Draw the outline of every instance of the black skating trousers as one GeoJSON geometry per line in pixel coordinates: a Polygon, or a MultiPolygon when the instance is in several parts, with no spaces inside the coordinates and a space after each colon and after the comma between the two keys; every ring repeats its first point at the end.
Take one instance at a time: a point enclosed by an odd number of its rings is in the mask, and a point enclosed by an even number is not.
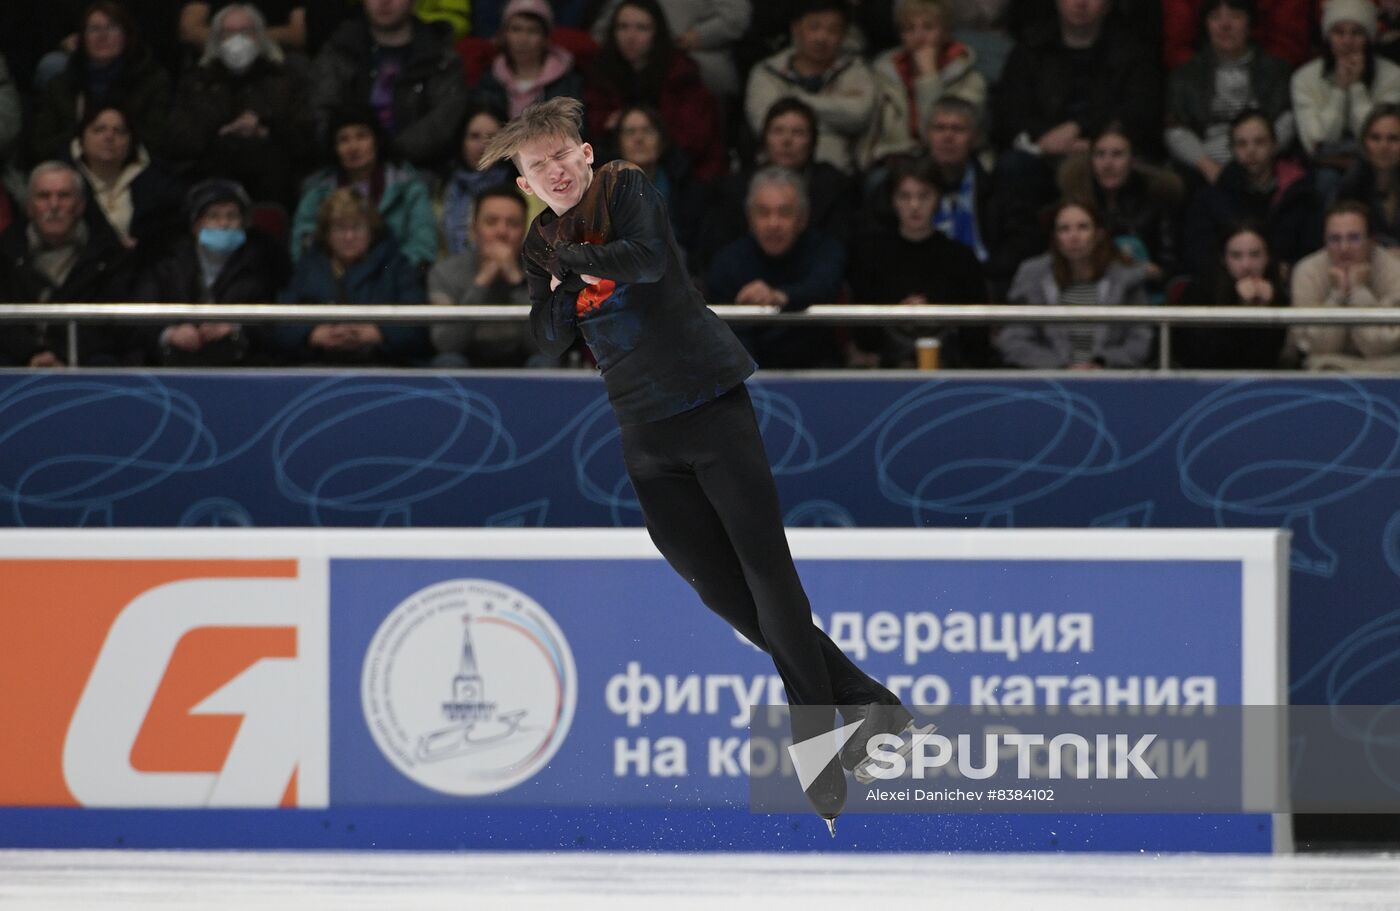
{"type": "Polygon", "coordinates": [[[621,440],[625,463],[651,539],[668,562],[695,590],[706,605],[772,658],[792,705],[860,705],[894,699],[885,688],[858,668],[811,619],[811,608],[790,554],[777,494],[748,391],[742,383],[720,397],[693,409],[657,421],[621,425],[621,440]]]}

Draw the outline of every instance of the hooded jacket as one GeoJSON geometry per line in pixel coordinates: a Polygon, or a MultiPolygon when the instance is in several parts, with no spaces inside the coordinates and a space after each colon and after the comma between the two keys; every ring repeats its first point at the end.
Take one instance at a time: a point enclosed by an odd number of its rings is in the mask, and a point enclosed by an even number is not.
{"type": "Polygon", "coordinates": [[[806,89],[792,70],[791,63],[794,51],[786,50],[773,55],[757,64],[750,73],[745,100],[746,117],[755,135],[761,135],[765,116],[773,103],[786,96],[798,98],[813,108],[817,115],[818,127],[813,160],[826,162],[849,174],[856,165],[860,142],[866,135],[876,110],[877,85],[871,70],[857,55],[843,54],[821,78],[818,90],[814,92],[806,89]]]}

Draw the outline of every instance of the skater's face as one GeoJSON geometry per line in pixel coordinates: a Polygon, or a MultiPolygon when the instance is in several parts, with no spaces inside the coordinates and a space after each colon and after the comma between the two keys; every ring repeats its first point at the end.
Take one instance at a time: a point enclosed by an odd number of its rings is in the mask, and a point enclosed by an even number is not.
{"type": "Polygon", "coordinates": [[[1232,133],[1231,144],[1232,156],[1251,176],[1260,177],[1272,170],[1276,148],[1276,144],[1270,129],[1261,119],[1252,117],[1235,127],[1232,133]]]}
{"type": "Polygon", "coordinates": [[[1232,58],[1239,56],[1247,49],[1250,21],[1247,13],[1228,5],[1219,5],[1208,13],[1206,19],[1206,29],[1212,48],[1219,57],[1232,58]]]}
{"type": "Polygon", "coordinates": [[[639,67],[643,65],[652,48],[657,26],[649,13],[639,6],[623,5],[618,9],[615,20],[613,37],[619,53],[624,60],[633,65],[639,67]]]}
{"type": "Polygon", "coordinates": [[[474,170],[479,170],[479,163],[487,144],[501,130],[501,124],[494,115],[487,112],[475,114],[467,123],[463,135],[462,159],[465,164],[474,170]]]}
{"type": "Polygon", "coordinates": [[[526,231],[526,212],[522,201],[501,196],[491,196],[482,200],[475,211],[472,226],[473,243],[479,250],[495,245],[502,245],[512,250],[518,250],[523,243],[526,231]]]}
{"type": "Polygon", "coordinates": [[[933,115],[928,128],[928,136],[931,157],[940,168],[964,168],[970,159],[976,139],[975,125],[966,115],[955,111],[938,111],[933,115]]]}
{"type": "Polygon", "coordinates": [[[839,12],[824,11],[806,14],[792,25],[792,37],[795,53],[814,69],[825,70],[835,63],[846,34],[846,20],[839,12]]]}
{"type": "Polygon", "coordinates": [[[1056,246],[1060,254],[1073,265],[1089,261],[1099,240],[1100,229],[1096,226],[1092,217],[1088,211],[1076,205],[1070,205],[1061,209],[1055,220],[1054,233],[1056,246]]]}
{"type": "Polygon", "coordinates": [[[1266,245],[1262,237],[1249,229],[1237,233],[1227,241],[1224,251],[1224,264],[1229,275],[1235,281],[1249,277],[1263,277],[1268,264],[1268,254],[1266,245]]]}
{"type": "Polygon", "coordinates": [[[562,214],[577,204],[591,183],[594,154],[590,144],[578,142],[563,136],[539,138],[526,143],[516,155],[521,176],[517,178],[517,184],[522,191],[537,196],[557,214],[562,214]]]}
{"type": "Polygon", "coordinates": [[[1132,150],[1130,142],[1123,136],[1113,133],[1108,133],[1096,140],[1092,150],[1092,167],[1096,182],[1105,190],[1114,191],[1119,189],[1127,182],[1132,166],[1132,150]]]}
{"type": "Polygon", "coordinates": [[[1364,150],[1369,163],[1378,171],[1392,171],[1400,166],[1400,117],[1385,115],[1376,118],[1364,136],[1364,150]]]}
{"type": "Polygon", "coordinates": [[[751,232],[764,254],[771,257],[782,256],[792,249],[801,233],[806,228],[806,211],[796,187],[783,183],[769,183],[759,187],[753,192],[749,205],[748,214],[751,232]]]}
{"type": "Polygon", "coordinates": [[[764,141],[768,162],[776,166],[799,170],[803,169],[810,163],[813,145],[812,125],[801,113],[789,112],[773,118],[765,131],[764,141]]]}
{"type": "Polygon", "coordinates": [[[934,213],[939,201],[937,189],[926,181],[913,177],[906,177],[900,181],[892,196],[892,201],[897,215],[900,234],[910,237],[919,238],[926,236],[930,230],[934,213]]]}
{"type": "Polygon", "coordinates": [[[1326,219],[1325,232],[1325,242],[1331,265],[1336,267],[1362,264],[1369,261],[1371,252],[1369,235],[1365,220],[1361,215],[1353,212],[1342,212],[1331,215],[1326,219]]]}

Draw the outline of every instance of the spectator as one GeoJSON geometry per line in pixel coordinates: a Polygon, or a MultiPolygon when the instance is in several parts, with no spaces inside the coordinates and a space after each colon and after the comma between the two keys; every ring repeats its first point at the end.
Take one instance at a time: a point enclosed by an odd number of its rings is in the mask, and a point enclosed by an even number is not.
{"type": "MultiPolygon", "coordinates": [[[[11,302],[46,303],[124,301],[130,297],[133,274],[132,256],[103,219],[84,220],[85,196],[81,177],[69,164],[53,161],[40,164],[31,173],[28,186],[27,219],[16,219],[0,237],[0,296],[11,302]]],[[[65,323],[50,322],[38,324],[0,323],[0,365],[22,367],[64,367],[68,353],[65,323]]],[[[115,366],[138,363],[139,357],[129,343],[130,333],[125,328],[85,325],[78,327],[78,362],[85,366],[115,366]]]]}
{"type": "Polygon", "coordinates": [[[1373,42],[1376,34],[1376,10],[1372,0],[1327,0],[1323,8],[1323,26],[1326,43],[1322,56],[1299,68],[1291,78],[1291,95],[1300,140],[1306,152],[1323,173],[1318,174],[1325,192],[1335,188],[1338,178],[1358,157],[1361,126],[1374,104],[1400,102],[1400,66],[1376,55],[1373,42]]]}
{"type": "Polygon", "coordinates": [[[1135,147],[1149,149],[1161,132],[1160,79],[1152,58],[1116,21],[1107,19],[1109,0],[1056,0],[1057,18],[1048,28],[1039,28],[1013,49],[993,96],[995,141],[1000,149],[1012,148],[1032,160],[1058,158],[1072,151],[1087,149],[1088,141],[1109,122],[1119,121],[1133,140],[1135,147]]]}
{"type": "Polygon", "coordinates": [[[57,159],[65,153],[83,115],[98,106],[116,106],[127,112],[128,122],[153,152],[160,153],[164,138],[171,96],[169,77],[141,42],[126,8],[111,0],[97,0],[88,6],[82,18],[81,37],[63,72],[47,84],[36,101],[31,147],[33,160],[57,159]]]}
{"type": "MultiPolygon", "coordinates": [[[[850,265],[850,284],[855,302],[912,304],[949,303],[957,304],[986,303],[988,286],[981,265],[971,250],[934,229],[934,217],[940,199],[937,172],[929,159],[905,159],[892,161],[888,185],[898,225],[895,230],[877,230],[860,239],[850,265]]],[[[930,326],[856,328],[847,347],[847,366],[912,367],[915,363],[915,339],[921,335],[939,335],[942,342],[942,357],[947,366],[987,366],[990,351],[987,329],[979,327],[938,330],[930,326]]]]}
{"type": "Polygon", "coordinates": [[[875,59],[873,68],[881,87],[878,135],[866,161],[867,166],[892,153],[913,152],[921,146],[935,102],[946,96],[961,98],[972,106],[976,124],[981,122],[987,94],[986,80],[976,68],[976,56],[972,49],[954,40],[944,0],[905,0],[897,8],[896,16],[901,38],[901,47],[884,53],[875,59]]]}
{"type": "Polygon", "coordinates": [[[1373,108],[1362,127],[1362,155],[1343,179],[1338,192],[1338,199],[1358,201],[1369,208],[1373,239],[1380,245],[1387,248],[1400,246],[1400,105],[1382,104],[1373,108]]]}
{"type": "Polygon", "coordinates": [[[136,251],[139,267],[153,262],[163,255],[180,228],[183,188],[178,180],[152,159],[120,109],[106,105],[94,105],[85,112],[77,137],[73,139],[69,150],[72,160],[85,183],[96,208],[87,212],[89,220],[103,218],[125,246],[136,251]]]}
{"type": "Polygon", "coordinates": [[[478,104],[468,109],[461,133],[460,154],[443,182],[438,201],[440,235],[447,255],[460,254],[468,249],[475,199],[485,189],[513,181],[516,173],[509,161],[500,161],[483,170],[479,165],[485,146],[507,120],[503,110],[488,104],[478,104]]]}
{"type": "Polygon", "coordinates": [[[682,152],[671,147],[664,123],[656,110],[643,106],[628,106],[622,110],[613,142],[620,157],[637,165],[645,172],[665,201],[676,239],[686,251],[691,250],[696,242],[697,229],[705,207],[701,188],[692,177],[688,160],[682,152]]]}
{"type": "Polygon", "coordinates": [[[673,147],[684,153],[698,179],[712,180],[728,172],[728,159],[719,104],[700,80],[697,66],[686,54],[675,49],[658,0],[622,0],[614,8],[599,56],[585,85],[586,125],[592,136],[600,138],[616,131],[623,106],[640,105],[658,110],[673,147]]]}
{"type": "MultiPolygon", "coordinates": [[[[421,304],[426,300],[418,271],[400,252],[392,234],[386,229],[378,210],[352,187],[341,187],[327,196],[318,211],[313,244],[295,266],[290,286],[281,293],[281,301],[287,303],[387,304],[421,304]]],[[[274,331],[274,343],[283,355],[297,363],[372,365],[406,365],[420,362],[428,353],[428,332],[423,327],[388,324],[334,322],[315,325],[279,324],[274,331]]]]}
{"type": "Polygon", "coordinates": [[[326,138],[334,111],[352,105],[368,105],[374,110],[394,152],[417,166],[436,167],[451,154],[466,103],[461,60],[453,49],[446,27],[439,28],[419,21],[412,12],[412,0],[365,0],[364,14],[341,23],[313,63],[312,105],[321,137],[326,138]]]}
{"type": "MultiPolygon", "coordinates": [[[[215,178],[200,182],[190,189],[186,202],[189,231],[166,256],[138,281],[136,295],[139,300],[172,303],[265,303],[274,301],[291,273],[287,254],[279,245],[250,225],[251,202],[242,187],[234,182],[215,178]]],[[[154,364],[181,367],[221,367],[266,360],[266,329],[227,322],[189,322],[159,327],[144,333],[149,347],[148,358],[154,364]]]]}
{"type": "MultiPolygon", "coordinates": [[[[1034,236],[1043,209],[1055,198],[1054,173],[1066,154],[1088,151],[1090,139],[1111,122],[1120,122],[1138,150],[1148,150],[1161,136],[1159,80],[1152,53],[1139,46],[1122,20],[1108,17],[1110,0],[1056,0],[1054,18],[1029,28],[1026,40],[1013,48],[992,98],[994,140],[1002,152],[996,164],[994,201],[1005,266],[1041,248],[1043,240],[1034,236]]],[[[993,275],[1000,278],[1003,269],[993,268],[993,275]]]]}
{"type": "MultiPolygon", "coordinates": [[[[1208,274],[1196,277],[1181,295],[1181,304],[1193,306],[1245,306],[1274,307],[1288,306],[1287,291],[1276,260],[1271,256],[1265,233],[1257,224],[1246,222],[1232,228],[1226,236],[1220,257],[1208,274]]],[[[1278,366],[1286,335],[1286,327],[1264,326],[1244,328],[1205,327],[1179,327],[1172,332],[1172,350],[1179,365],[1186,368],[1270,370],[1278,366]]]]}
{"type": "MultiPolygon", "coordinates": [[[[740,81],[733,54],[734,48],[750,23],[752,11],[750,0],[660,0],[660,7],[664,12],[662,19],[668,28],[675,50],[693,57],[705,86],[718,98],[727,99],[738,96],[740,81]]],[[[600,44],[605,44],[612,29],[612,17],[623,0],[608,0],[600,12],[593,28],[593,35],[600,44]]]]}
{"type": "MultiPolygon", "coordinates": [[[[991,257],[989,246],[989,217],[992,195],[992,181],[975,154],[980,135],[976,109],[964,99],[946,96],[933,104],[926,131],[930,157],[941,187],[934,224],[939,231],[969,248],[981,262],[987,263],[991,257]]],[[[1007,268],[1004,272],[1008,278],[1012,269],[1007,268]]]]}
{"type": "MultiPolygon", "coordinates": [[[[1053,210],[1051,252],[1026,260],[1016,272],[1009,294],[1011,302],[1035,305],[1088,306],[1146,305],[1144,267],[1124,264],[1108,235],[1103,219],[1090,202],[1061,201],[1053,210]]],[[[1065,369],[1140,368],[1146,366],[1154,342],[1151,326],[1127,324],[1076,324],[1038,323],[1006,325],[995,340],[1005,364],[1028,369],[1065,369]]]]}
{"type": "MultiPolygon", "coordinates": [[[[519,253],[526,233],[526,202],[512,185],[504,184],[485,189],[477,198],[470,226],[471,242],[463,252],[435,264],[428,278],[428,302],[439,306],[476,306],[492,304],[530,305],[530,300],[519,253]]],[[[457,322],[431,326],[434,368],[553,366],[557,365],[539,352],[525,323],[486,322],[475,323],[457,322]]]]}
{"type": "Polygon", "coordinates": [[[842,50],[849,22],[849,10],[840,0],[811,0],[791,23],[792,49],[781,51],[756,65],[748,78],[745,105],[749,124],[757,133],[763,129],[769,110],[777,100],[790,96],[802,100],[816,112],[818,124],[815,158],[848,173],[855,169],[858,146],[869,130],[875,110],[876,86],[873,74],[859,56],[842,50]]]}
{"type": "Polygon", "coordinates": [[[429,192],[412,166],[384,159],[387,145],[375,114],[364,107],[337,113],[331,124],[331,152],[337,165],[317,172],[306,180],[293,220],[291,246],[292,259],[298,261],[319,228],[325,200],[339,187],[351,187],[376,206],[382,220],[402,255],[418,267],[426,269],[437,256],[437,232],[429,192]]]}
{"type": "Polygon", "coordinates": [[[1271,254],[1279,263],[1285,277],[1293,263],[1321,244],[1322,204],[1310,176],[1295,160],[1279,157],[1271,119],[1257,111],[1249,111],[1237,117],[1231,128],[1232,159],[1213,186],[1207,186],[1195,194],[1186,211],[1182,233],[1184,265],[1191,274],[1206,274],[1212,268],[1230,225],[1248,219],[1265,226],[1271,254]]]}
{"type": "Polygon", "coordinates": [[[1102,215],[1109,235],[1128,260],[1143,265],[1149,286],[1160,291],[1166,279],[1176,272],[1175,241],[1178,216],[1183,194],[1182,180],[1170,171],[1146,164],[1137,159],[1130,139],[1118,124],[1108,124],[1093,141],[1088,156],[1078,155],[1067,158],[1059,171],[1059,187],[1062,198],[1092,200],[1102,215]]]}
{"type": "Polygon", "coordinates": [[[218,16],[232,5],[251,7],[264,24],[263,37],[282,50],[301,53],[307,47],[306,5],[303,0],[187,0],[179,10],[178,29],[180,41],[192,52],[208,58],[210,49],[219,46],[217,41],[210,43],[218,16]]]}
{"type": "Polygon", "coordinates": [[[573,54],[550,41],[550,32],[553,27],[553,11],[546,0],[510,0],[503,13],[503,25],[497,37],[500,50],[477,86],[478,92],[491,103],[504,108],[512,119],[532,102],[562,96],[582,98],[582,82],[574,67],[573,54]]]}
{"type": "Polygon", "coordinates": [[[302,75],[286,66],[281,48],[271,41],[260,12],[250,4],[234,3],[222,7],[206,30],[207,39],[202,58],[180,81],[167,143],[172,158],[192,163],[195,176],[228,178],[244,185],[255,200],[275,202],[289,209],[294,205],[297,179],[315,144],[314,123],[304,101],[309,87],[302,75]]]}
{"type": "MultiPolygon", "coordinates": [[[[1265,52],[1283,60],[1292,68],[1302,65],[1312,56],[1317,0],[1257,0],[1257,15],[1251,16],[1252,43],[1265,52]]],[[[1164,58],[1167,67],[1173,69],[1184,64],[1197,52],[1201,26],[1202,8],[1210,5],[1204,0],[1173,0],[1162,4],[1164,58]]]]}
{"type": "Polygon", "coordinates": [[[21,189],[17,163],[19,158],[18,149],[22,123],[21,97],[4,59],[0,56],[0,183],[17,192],[21,189]]]}
{"type": "MultiPolygon", "coordinates": [[[[1292,304],[1298,307],[1393,307],[1400,304],[1400,261],[1372,242],[1368,207],[1355,201],[1342,201],[1329,208],[1325,222],[1325,247],[1299,261],[1292,275],[1292,304]]],[[[1292,327],[1289,339],[1305,358],[1305,367],[1315,370],[1400,370],[1400,325],[1364,326],[1327,325],[1301,326],[1292,327]]]]}
{"type": "Polygon", "coordinates": [[[1377,53],[1393,62],[1400,62],[1400,0],[1377,0],[1378,28],[1376,43],[1377,53]]]}
{"type": "MultiPolygon", "coordinates": [[[[815,303],[834,303],[841,296],[846,257],[844,248],[836,241],[808,227],[808,206],[801,178],[787,169],[772,167],[758,172],[750,183],[748,201],[749,235],[720,249],[707,273],[708,297],[714,301],[763,306],[789,312],[803,310],[815,303]]],[[[792,328],[766,327],[736,327],[736,333],[760,367],[782,369],[838,366],[841,360],[834,333],[829,327],[792,328]]]]}
{"type": "Polygon", "coordinates": [[[1229,126],[1244,110],[1257,109],[1270,119],[1281,148],[1291,145],[1294,129],[1289,93],[1290,65],[1250,44],[1250,27],[1254,9],[1254,0],[1206,0],[1202,9],[1208,45],[1170,75],[1168,87],[1168,126],[1164,140],[1174,160],[1189,173],[1198,174],[1206,183],[1214,183],[1230,158],[1229,126]]]}
{"type": "MultiPolygon", "coordinates": [[[[817,116],[811,107],[797,98],[787,97],[776,101],[764,117],[759,164],[788,169],[800,175],[806,187],[808,223],[823,234],[845,243],[851,235],[851,214],[860,204],[854,180],[830,164],[813,160],[817,130],[817,116]]],[[[746,206],[754,169],[750,168],[724,178],[717,186],[713,199],[704,215],[698,252],[703,268],[719,248],[742,237],[747,230],[746,206]]]]}

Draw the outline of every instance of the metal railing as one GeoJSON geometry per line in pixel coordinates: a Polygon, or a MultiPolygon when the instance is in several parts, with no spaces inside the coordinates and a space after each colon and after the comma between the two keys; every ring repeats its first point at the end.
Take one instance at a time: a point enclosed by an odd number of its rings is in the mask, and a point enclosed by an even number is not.
{"type": "MultiPolygon", "coordinates": [[[[860,304],[822,304],[797,312],[776,312],[764,306],[714,305],[710,308],[727,321],[769,324],[913,324],[1110,323],[1155,324],[1159,330],[1159,370],[1170,370],[1172,326],[1185,326],[1400,325],[1400,308],[1168,306],[1074,306],[959,304],[902,305],[860,304]]],[[[0,304],[0,322],[65,322],[68,326],[68,364],[77,364],[77,324],[95,322],[327,322],[363,322],[425,324],[474,321],[517,322],[528,319],[528,305],[429,306],[425,305],[67,303],[63,304],[0,304]]]]}

